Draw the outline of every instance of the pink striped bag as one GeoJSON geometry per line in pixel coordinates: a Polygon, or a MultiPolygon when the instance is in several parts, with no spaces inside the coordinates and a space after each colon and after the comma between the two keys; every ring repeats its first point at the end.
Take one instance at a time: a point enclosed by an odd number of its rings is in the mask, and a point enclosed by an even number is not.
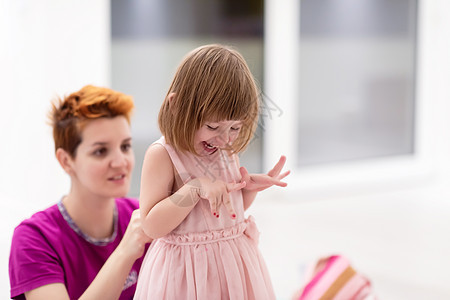
{"type": "Polygon", "coordinates": [[[299,300],[373,300],[377,300],[372,291],[370,281],[364,276],[354,270],[346,257],[339,255],[335,255],[320,259],[314,264],[306,278],[306,282],[302,289],[292,299],[299,300]]]}

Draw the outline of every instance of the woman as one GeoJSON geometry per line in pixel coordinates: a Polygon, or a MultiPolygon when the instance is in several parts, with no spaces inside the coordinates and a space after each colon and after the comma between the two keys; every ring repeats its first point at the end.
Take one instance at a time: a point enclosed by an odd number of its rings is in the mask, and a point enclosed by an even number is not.
{"type": "Polygon", "coordinates": [[[142,231],[139,217],[138,202],[134,199],[124,198],[129,190],[131,172],[134,166],[134,156],[131,146],[130,115],[134,105],[131,97],[109,89],[92,86],[85,87],[52,105],[50,116],[55,144],[56,158],[71,180],[70,192],[56,204],[34,215],[17,226],[13,234],[9,266],[12,299],[129,299],[133,297],[143,254],[150,239],[142,231]]]}

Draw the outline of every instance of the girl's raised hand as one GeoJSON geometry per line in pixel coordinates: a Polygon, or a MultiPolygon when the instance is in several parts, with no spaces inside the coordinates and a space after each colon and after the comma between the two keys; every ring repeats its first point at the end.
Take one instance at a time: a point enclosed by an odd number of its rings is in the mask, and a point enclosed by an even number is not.
{"type": "Polygon", "coordinates": [[[242,177],[241,182],[245,182],[246,184],[244,189],[247,191],[256,191],[258,192],[266,189],[274,185],[283,187],[287,186],[287,183],[280,181],[291,173],[289,170],[285,172],[281,173],[281,169],[282,170],[286,161],[286,156],[281,156],[279,160],[273,168],[266,174],[249,174],[245,167],[240,167],[240,172],[242,177]]]}
{"type": "Polygon", "coordinates": [[[207,200],[210,202],[211,212],[214,216],[219,217],[219,210],[222,203],[226,208],[232,219],[236,218],[236,213],[231,202],[229,194],[230,192],[239,190],[245,187],[246,183],[241,181],[240,183],[226,183],[223,181],[217,179],[213,181],[210,179],[205,177],[203,178],[199,178],[200,183],[199,192],[198,190],[199,197],[207,200]]]}

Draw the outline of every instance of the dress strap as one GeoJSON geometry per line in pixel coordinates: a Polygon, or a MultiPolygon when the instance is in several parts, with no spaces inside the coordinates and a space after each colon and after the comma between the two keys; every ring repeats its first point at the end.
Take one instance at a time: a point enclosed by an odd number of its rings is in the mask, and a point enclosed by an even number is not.
{"type": "Polygon", "coordinates": [[[192,177],[187,171],[180,157],[177,152],[171,145],[167,144],[164,136],[162,136],[162,137],[153,143],[154,144],[159,144],[161,145],[165,148],[169,155],[175,168],[178,173],[178,175],[184,183],[185,183],[189,182],[192,178],[192,177]]]}

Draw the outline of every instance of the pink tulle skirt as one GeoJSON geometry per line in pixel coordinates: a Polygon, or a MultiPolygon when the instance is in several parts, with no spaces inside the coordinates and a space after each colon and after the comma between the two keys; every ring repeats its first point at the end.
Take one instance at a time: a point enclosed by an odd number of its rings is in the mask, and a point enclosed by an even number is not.
{"type": "Polygon", "coordinates": [[[135,299],[181,299],[185,300],[208,299],[232,299],[236,300],[255,299],[262,300],[275,298],[269,275],[263,259],[257,247],[258,231],[252,217],[233,227],[215,231],[183,235],[175,234],[170,234],[153,242],[145,257],[139,276],[136,290],[135,299]]]}

